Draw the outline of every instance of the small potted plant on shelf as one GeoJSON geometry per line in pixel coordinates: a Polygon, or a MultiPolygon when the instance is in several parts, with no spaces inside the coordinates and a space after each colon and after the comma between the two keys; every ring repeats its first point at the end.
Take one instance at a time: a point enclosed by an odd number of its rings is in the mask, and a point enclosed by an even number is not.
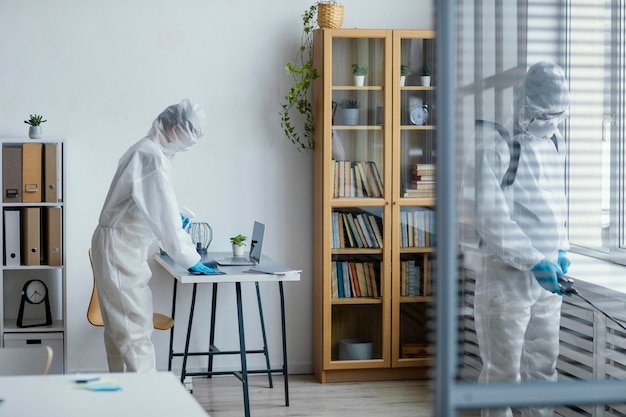
{"type": "Polygon", "coordinates": [[[30,125],[29,132],[29,137],[33,139],[38,139],[42,137],[42,131],[41,124],[48,120],[43,120],[43,115],[32,114],[29,119],[23,122],[30,125]]]}
{"type": "Polygon", "coordinates": [[[339,106],[342,110],[343,120],[345,125],[351,125],[353,126],[358,124],[360,103],[356,100],[349,99],[345,99],[340,102],[339,106]]]}
{"type": "Polygon", "coordinates": [[[422,86],[430,86],[431,82],[431,74],[430,69],[427,64],[425,64],[421,66],[420,70],[421,82],[422,86]]]}
{"type": "Polygon", "coordinates": [[[355,62],[352,66],[355,86],[364,86],[365,76],[368,72],[368,66],[360,66],[357,64],[355,62]]]}
{"type": "Polygon", "coordinates": [[[400,67],[400,86],[405,86],[406,82],[406,78],[407,76],[412,75],[412,71],[405,65],[403,63],[400,67]]]}
{"type": "Polygon", "coordinates": [[[238,234],[238,235],[231,237],[230,240],[232,244],[233,254],[235,256],[243,256],[245,241],[247,237],[241,234],[238,234]]]}

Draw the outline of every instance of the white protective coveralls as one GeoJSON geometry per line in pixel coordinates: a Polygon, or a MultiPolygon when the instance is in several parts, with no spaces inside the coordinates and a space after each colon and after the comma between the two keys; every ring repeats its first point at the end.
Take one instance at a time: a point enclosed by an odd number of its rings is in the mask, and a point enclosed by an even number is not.
{"type": "Polygon", "coordinates": [[[157,239],[161,246],[178,264],[189,267],[199,262],[201,257],[196,251],[189,235],[182,227],[180,212],[170,179],[173,167],[170,160],[176,152],[188,149],[204,134],[205,115],[201,108],[186,99],[178,104],[167,107],[153,123],[148,135],[137,142],[121,157],[93,235],[91,244],[94,272],[105,329],[104,338],[110,372],[136,371],[147,372],[156,370],[154,348],[151,339],[153,328],[153,308],[151,291],[148,284],[152,274],[147,262],[149,248],[157,239]]]}
{"type": "MultiPolygon", "coordinates": [[[[531,66],[516,91],[514,99],[513,131],[521,146],[517,175],[511,186],[502,188],[501,181],[509,165],[510,153],[507,143],[496,135],[487,138],[476,153],[475,170],[473,174],[465,173],[464,180],[476,182],[462,191],[469,195],[475,195],[475,201],[467,197],[461,207],[461,222],[468,219],[467,213],[472,213],[474,230],[477,234],[475,251],[466,251],[467,262],[476,272],[474,315],[480,353],[483,364],[479,379],[483,383],[528,380],[557,381],[556,363],[559,349],[559,328],[562,297],[543,288],[537,281],[531,269],[544,259],[556,263],[558,251],[569,249],[566,233],[566,206],[564,177],[566,146],[557,126],[568,115],[569,95],[563,70],[552,62],[543,61],[531,66]]],[[[523,409],[522,416],[553,416],[552,407],[523,409]]],[[[512,416],[511,409],[483,410],[482,416],[512,416]]]]}

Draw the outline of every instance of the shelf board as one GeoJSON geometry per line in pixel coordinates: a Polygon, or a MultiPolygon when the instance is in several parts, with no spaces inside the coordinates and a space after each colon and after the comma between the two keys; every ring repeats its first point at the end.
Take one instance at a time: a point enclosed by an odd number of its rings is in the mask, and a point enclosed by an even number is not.
{"type": "Polygon", "coordinates": [[[404,197],[400,197],[400,200],[401,206],[425,206],[423,207],[431,206],[435,206],[436,204],[435,198],[426,198],[404,197]]]}
{"type": "Polygon", "coordinates": [[[64,268],[64,266],[60,266],[40,265],[27,266],[25,265],[13,266],[9,266],[3,265],[1,269],[6,271],[9,270],[53,270],[57,269],[60,270],[64,268]]]}
{"type": "MultiPolygon", "coordinates": [[[[4,323],[4,333],[27,333],[54,332],[60,332],[64,331],[63,320],[53,320],[52,325],[46,326],[27,327],[21,328],[16,325],[16,319],[9,320],[5,318],[4,323]]],[[[40,320],[36,320],[24,320],[24,324],[34,324],[41,321],[40,320]]]]}
{"type": "Polygon", "coordinates": [[[405,91],[403,90],[412,91],[426,91],[435,90],[435,87],[433,86],[404,86],[400,87],[400,90],[405,91]]]}
{"type": "Polygon", "coordinates": [[[433,125],[401,125],[399,130],[435,130],[435,126],[433,125]]]}
{"type": "Polygon", "coordinates": [[[400,299],[400,303],[420,303],[431,302],[433,297],[429,296],[401,296],[400,299]]]}
{"type": "Polygon", "coordinates": [[[404,254],[405,253],[431,253],[435,251],[435,247],[401,247],[400,249],[400,253],[404,254]]]}
{"type": "Polygon", "coordinates": [[[2,207],[56,207],[63,206],[63,201],[58,201],[60,202],[45,202],[23,203],[2,203],[2,207]]]}
{"type": "Polygon", "coordinates": [[[375,254],[382,254],[384,248],[336,248],[331,250],[331,255],[353,255],[370,254],[368,255],[375,254]]]}
{"type": "Polygon", "coordinates": [[[385,200],[382,198],[369,198],[343,197],[341,198],[332,198],[330,204],[331,208],[363,207],[378,207],[383,208],[385,205],[385,200]]]}
{"type": "Polygon", "coordinates": [[[380,86],[332,86],[332,90],[335,91],[382,91],[384,87],[380,86]]]}
{"type": "Polygon", "coordinates": [[[332,298],[332,305],[354,305],[375,304],[382,304],[382,298],[364,297],[352,297],[348,298],[332,298]]]}
{"type": "MultiPolygon", "coordinates": [[[[335,130],[365,130],[369,131],[376,130],[381,130],[383,129],[383,125],[334,125],[331,127],[335,130]]],[[[419,127],[423,127],[425,126],[421,126],[419,127]]]]}

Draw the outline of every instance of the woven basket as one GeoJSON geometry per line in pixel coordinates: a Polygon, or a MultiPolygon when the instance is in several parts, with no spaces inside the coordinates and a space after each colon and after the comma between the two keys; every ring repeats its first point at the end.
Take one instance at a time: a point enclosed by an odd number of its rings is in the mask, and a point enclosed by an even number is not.
{"type": "Polygon", "coordinates": [[[320,28],[324,29],[327,28],[341,28],[343,23],[344,11],[344,6],[341,4],[327,3],[319,3],[317,11],[317,22],[320,28]]]}

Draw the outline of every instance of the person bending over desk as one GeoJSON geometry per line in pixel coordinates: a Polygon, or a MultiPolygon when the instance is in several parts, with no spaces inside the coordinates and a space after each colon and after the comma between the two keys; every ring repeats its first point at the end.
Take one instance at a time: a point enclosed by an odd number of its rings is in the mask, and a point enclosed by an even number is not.
{"type": "Polygon", "coordinates": [[[180,213],[170,179],[172,168],[171,160],[177,152],[188,150],[204,133],[205,116],[202,108],[186,99],[168,107],[157,117],[147,135],[129,148],[120,160],[99,218],[99,223],[93,234],[91,244],[94,273],[104,324],[104,338],[109,370],[113,372],[150,372],[156,370],[154,347],[151,340],[153,328],[153,313],[152,296],[148,284],[151,277],[151,271],[147,262],[149,246],[157,239],[162,248],[178,263],[195,273],[209,274],[217,272],[202,264],[189,235],[184,229],[190,220],[180,213]]]}

